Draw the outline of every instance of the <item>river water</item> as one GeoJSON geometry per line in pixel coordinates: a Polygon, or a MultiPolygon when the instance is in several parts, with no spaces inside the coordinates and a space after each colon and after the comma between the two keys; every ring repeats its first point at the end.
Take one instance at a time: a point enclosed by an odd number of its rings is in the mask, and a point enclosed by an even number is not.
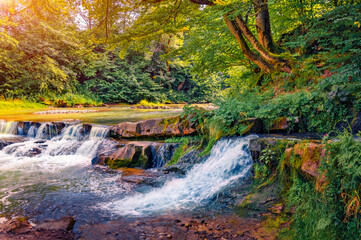
{"type": "MultiPolygon", "coordinates": [[[[65,216],[74,216],[78,225],[95,223],[119,217],[152,215],[172,212],[193,210],[199,207],[205,206],[226,187],[236,182],[241,182],[249,176],[252,164],[252,160],[248,151],[248,144],[251,137],[222,139],[215,144],[210,155],[203,163],[196,165],[184,176],[172,176],[159,185],[155,186],[149,185],[138,187],[126,181],[121,180],[123,172],[109,170],[101,166],[92,165],[93,160],[100,152],[116,150],[116,142],[108,139],[109,128],[106,126],[94,125],[85,132],[83,124],[70,123],[60,131],[54,123],[46,123],[30,126],[26,129],[22,129],[22,125],[17,122],[8,122],[1,120],[0,125],[0,139],[16,142],[3,148],[0,152],[0,217],[29,216],[32,221],[42,221],[46,219],[55,219],[65,216]]],[[[157,173],[156,168],[147,171],[157,173]]]]}

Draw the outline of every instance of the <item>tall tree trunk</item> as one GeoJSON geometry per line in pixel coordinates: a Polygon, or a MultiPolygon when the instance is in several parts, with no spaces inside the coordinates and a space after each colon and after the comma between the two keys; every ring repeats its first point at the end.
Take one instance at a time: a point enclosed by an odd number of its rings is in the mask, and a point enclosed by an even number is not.
{"type": "Polygon", "coordinates": [[[267,0],[253,0],[254,7],[256,15],[256,28],[259,42],[268,50],[272,52],[276,52],[276,47],[273,40],[272,36],[270,20],[268,7],[267,0]]]}

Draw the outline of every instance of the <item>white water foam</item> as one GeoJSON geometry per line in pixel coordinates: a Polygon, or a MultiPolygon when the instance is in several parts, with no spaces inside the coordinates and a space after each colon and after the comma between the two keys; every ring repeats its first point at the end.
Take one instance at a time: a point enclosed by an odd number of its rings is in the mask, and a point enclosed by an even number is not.
{"type": "Polygon", "coordinates": [[[206,161],[193,167],[184,178],[177,178],[169,181],[162,187],[143,194],[139,193],[130,197],[100,206],[100,208],[107,210],[119,215],[143,215],[171,210],[192,209],[210,199],[222,190],[226,186],[238,180],[248,177],[252,166],[252,161],[248,149],[249,141],[251,137],[245,138],[233,138],[220,140],[213,148],[210,155],[206,161]]]}

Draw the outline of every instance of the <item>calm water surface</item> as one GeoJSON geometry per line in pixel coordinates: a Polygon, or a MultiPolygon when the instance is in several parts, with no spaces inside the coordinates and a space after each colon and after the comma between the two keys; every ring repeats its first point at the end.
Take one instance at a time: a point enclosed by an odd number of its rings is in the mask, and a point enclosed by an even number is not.
{"type": "Polygon", "coordinates": [[[55,108],[37,109],[13,110],[0,110],[0,119],[8,121],[29,121],[48,122],[53,121],[76,120],[83,122],[105,125],[113,125],[121,122],[146,120],[147,119],[159,118],[180,115],[183,109],[133,109],[128,106],[121,106],[119,107],[89,108],[63,108],[59,109],[55,108]],[[88,112],[57,114],[36,114],[34,113],[51,110],[90,110],[96,112],[88,112]]]}

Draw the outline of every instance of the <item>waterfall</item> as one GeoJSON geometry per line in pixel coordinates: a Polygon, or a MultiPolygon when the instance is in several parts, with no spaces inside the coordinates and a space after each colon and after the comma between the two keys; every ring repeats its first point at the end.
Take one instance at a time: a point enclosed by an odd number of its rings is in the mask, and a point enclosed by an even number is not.
{"type": "Polygon", "coordinates": [[[80,139],[82,135],[81,131],[83,127],[83,124],[78,124],[76,125],[71,125],[66,128],[63,133],[62,136],[63,139],[80,139]]]}
{"type": "Polygon", "coordinates": [[[0,120],[0,134],[17,134],[17,130],[18,122],[7,122],[3,120],[0,120]]]}
{"type": "Polygon", "coordinates": [[[152,153],[154,157],[153,160],[153,168],[159,168],[165,165],[172,157],[175,149],[178,144],[170,143],[164,143],[166,144],[162,144],[157,150],[154,150],[154,153],[152,153]]]}
{"type": "Polygon", "coordinates": [[[92,126],[89,137],[89,139],[103,139],[109,136],[109,127],[101,126],[92,126]]]}
{"type": "Polygon", "coordinates": [[[31,138],[35,138],[37,133],[37,128],[35,124],[33,125],[29,128],[27,136],[31,138]]]}
{"type": "Polygon", "coordinates": [[[176,178],[166,182],[164,186],[143,194],[139,193],[124,199],[106,204],[100,207],[120,215],[135,215],[148,214],[170,210],[190,209],[203,204],[210,200],[214,195],[218,193],[226,186],[238,180],[241,180],[249,176],[252,164],[252,160],[248,148],[249,141],[251,137],[245,138],[232,138],[219,140],[212,149],[211,154],[205,162],[194,166],[184,178],[176,178]]]}

